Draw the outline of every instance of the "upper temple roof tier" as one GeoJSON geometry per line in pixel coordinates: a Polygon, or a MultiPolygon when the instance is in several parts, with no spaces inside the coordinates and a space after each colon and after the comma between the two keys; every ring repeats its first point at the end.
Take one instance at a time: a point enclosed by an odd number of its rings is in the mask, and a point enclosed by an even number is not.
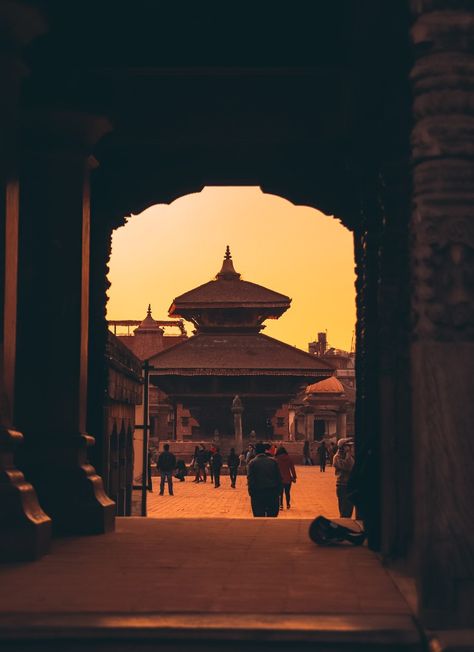
{"type": "Polygon", "coordinates": [[[181,317],[194,323],[199,332],[217,332],[230,329],[237,331],[257,332],[264,328],[263,321],[270,318],[277,319],[290,307],[291,301],[289,297],[254,283],[242,280],[240,275],[234,268],[230,250],[227,246],[225,255],[221,269],[214,279],[187,292],[174,299],[169,311],[169,317],[181,317]]]}

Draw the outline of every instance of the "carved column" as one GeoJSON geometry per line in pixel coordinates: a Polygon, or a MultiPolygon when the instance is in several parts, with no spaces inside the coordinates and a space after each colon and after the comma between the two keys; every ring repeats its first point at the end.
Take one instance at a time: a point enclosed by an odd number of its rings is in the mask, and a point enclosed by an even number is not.
{"type": "Polygon", "coordinates": [[[21,58],[21,48],[44,30],[45,26],[40,16],[36,10],[21,3],[11,2],[2,7],[1,17],[2,25],[0,36],[0,86],[2,93],[0,104],[0,259],[2,263],[0,267],[0,374],[0,561],[36,559],[50,550],[51,522],[39,505],[35,491],[15,465],[13,456],[24,439],[14,426],[13,413],[15,398],[15,362],[17,350],[16,330],[17,326],[17,295],[19,204],[17,121],[18,105],[22,79],[28,72],[21,58]]]}
{"type": "Polygon", "coordinates": [[[237,454],[241,453],[243,449],[243,443],[242,420],[242,414],[244,409],[241,400],[237,394],[233,400],[232,407],[231,409],[233,414],[234,420],[234,430],[235,446],[237,454]]]}
{"type": "Polygon", "coordinates": [[[314,413],[306,410],[305,417],[305,439],[310,441],[314,441],[314,413]]]}
{"type": "Polygon", "coordinates": [[[17,180],[7,183],[5,202],[2,208],[0,224],[3,238],[2,247],[4,251],[4,267],[1,271],[2,275],[3,303],[3,332],[0,365],[0,560],[11,560],[34,559],[48,552],[51,535],[51,522],[38,503],[36,494],[31,484],[26,481],[24,475],[14,466],[14,454],[23,440],[22,434],[13,428],[13,411],[15,403],[15,363],[17,351],[16,333],[17,327],[18,228],[19,200],[19,188],[17,180]]]}
{"type": "Polygon", "coordinates": [[[289,441],[295,441],[296,438],[295,433],[295,422],[296,410],[294,409],[289,409],[288,412],[288,431],[289,441]]]}
{"type": "Polygon", "coordinates": [[[337,424],[336,428],[337,432],[337,437],[338,439],[347,437],[347,414],[344,410],[337,413],[337,424]]]}
{"type": "MultiPolygon", "coordinates": [[[[413,443],[411,417],[410,372],[410,354],[409,223],[411,190],[407,150],[404,157],[402,152],[390,162],[386,162],[381,171],[378,190],[381,212],[379,247],[378,324],[378,361],[379,367],[378,382],[380,423],[381,457],[380,493],[383,506],[381,512],[381,551],[386,559],[408,557],[412,542],[413,530],[413,443]]],[[[405,141],[400,141],[400,149],[408,147],[409,128],[406,124],[405,141]]],[[[407,97],[407,91],[402,87],[400,91],[400,97],[407,97]]]]}
{"type": "Polygon", "coordinates": [[[412,135],[413,174],[413,198],[412,227],[414,242],[412,253],[413,275],[412,304],[414,327],[411,347],[415,446],[415,543],[421,616],[429,627],[470,627],[474,626],[474,475],[473,471],[474,447],[473,427],[474,417],[473,385],[474,367],[474,57],[471,50],[474,39],[474,13],[470,4],[445,1],[412,3],[417,12],[411,35],[418,55],[412,71],[414,125],[412,135]]]}
{"type": "Polygon", "coordinates": [[[65,533],[99,533],[112,529],[114,522],[114,504],[104,493],[102,481],[87,460],[87,450],[95,441],[86,431],[89,294],[89,240],[90,218],[89,181],[91,162],[87,155],[93,144],[108,129],[108,123],[92,116],[64,114],[31,117],[26,131],[29,147],[23,158],[21,174],[18,329],[15,420],[26,436],[21,465],[34,484],[44,509],[52,518],[55,531],[65,533]]]}

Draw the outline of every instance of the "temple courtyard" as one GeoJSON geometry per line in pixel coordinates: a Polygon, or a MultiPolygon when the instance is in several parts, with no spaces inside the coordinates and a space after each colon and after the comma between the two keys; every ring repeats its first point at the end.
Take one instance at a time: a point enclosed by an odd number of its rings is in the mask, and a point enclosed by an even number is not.
{"type": "MultiPolygon", "coordinates": [[[[160,478],[153,476],[153,492],[148,492],[148,516],[154,518],[235,518],[242,519],[253,518],[247,488],[246,475],[238,475],[236,489],[231,489],[229,475],[221,475],[221,486],[216,490],[208,475],[206,483],[193,483],[194,475],[190,473],[184,482],[173,480],[174,495],[169,497],[167,485],[164,496],[159,496],[160,478]]],[[[320,514],[329,517],[338,517],[334,469],[328,465],[325,472],[320,472],[319,466],[296,466],[297,482],[292,485],[291,494],[291,508],[280,510],[279,519],[311,519],[320,514]]]]}

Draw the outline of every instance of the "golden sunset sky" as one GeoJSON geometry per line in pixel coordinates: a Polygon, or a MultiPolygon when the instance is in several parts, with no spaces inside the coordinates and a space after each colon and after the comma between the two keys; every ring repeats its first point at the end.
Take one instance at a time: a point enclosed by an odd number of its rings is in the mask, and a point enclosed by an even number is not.
{"type": "MultiPolygon", "coordinates": [[[[202,192],[185,196],[168,205],[156,205],[130,218],[125,226],[116,230],[113,235],[109,279],[112,284],[109,290],[107,319],[143,319],[150,302],[154,319],[166,319],[174,297],[212,279],[220,269],[226,245],[230,245],[235,268],[244,278],[292,297],[291,308],[278,320],[267,320],[264,333],[305,350],[308,343],[316,338],[317,332],[327,330],[329,345],[349,350],[355,322],[355,283],[352,234],[337,220],[312,208],[294,205],[282,198],[264,193],[257,187],[206,187],[202,192]]],[[[186,323],[188,334],[192,333],[192,325],[186,323]]]]}

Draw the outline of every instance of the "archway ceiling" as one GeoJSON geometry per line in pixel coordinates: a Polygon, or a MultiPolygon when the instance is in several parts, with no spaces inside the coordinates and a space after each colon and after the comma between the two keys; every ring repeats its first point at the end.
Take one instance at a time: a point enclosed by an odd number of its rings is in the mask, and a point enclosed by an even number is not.
{"type": "Polygon", "coordinates": [[[338,215],[351,228],[358,210],[358,188],[363,160],[376,159],[385,112],[387,72],[400,65],[399,51],[391,45],[407,9],[384,9],[374,0],[295,4],[288,10],[236,3],[221,11],[218,6],[185,6],[140,0],[132,4],[107,2],[35,3],[46,16],[50,32],[35,42],[25,56],[32,73],[25,84],[24,107],[29,112],[45,105],[108,116],[114,128],[97,146],[95,154],[100,163],[94,182],[95,203],[101,211],[117,217],[141,210],[152,203],[165,202],[212,184],[254,184],[299,204],[308,204],[338,215]]]}

